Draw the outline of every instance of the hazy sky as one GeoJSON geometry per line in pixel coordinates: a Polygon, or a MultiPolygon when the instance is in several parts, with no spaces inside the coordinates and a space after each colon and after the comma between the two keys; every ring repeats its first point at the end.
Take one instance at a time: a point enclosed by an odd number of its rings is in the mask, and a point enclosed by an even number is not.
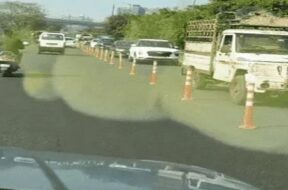
{"type": "MultiPolygon", "coordinates": [[[[194,0],[19,0],[25,2],[35,2],[41,5],[47,12],[49,16],[58,17],[71,15],[72,16],[77,16],[84,15],[92,18],[97,21],[101,21],[112,13],[112,7],[114,3],[116,7],[116,10],[118,6],[128,6],[128,4],[138,4],[148,8],[154,8],[171,7],[180,6],[182,7],[189,4],[193,4],[194,0]]],[[[197,4],[207,3],[210,0],[196,0],[197,4]]],[[[1,3],[7,0],[0,0],[1,3]]]]}

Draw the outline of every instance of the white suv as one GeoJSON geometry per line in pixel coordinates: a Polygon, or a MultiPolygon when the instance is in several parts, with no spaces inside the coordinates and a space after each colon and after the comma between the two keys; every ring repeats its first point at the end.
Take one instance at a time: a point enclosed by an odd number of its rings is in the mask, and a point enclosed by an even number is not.
{"type": "Polygon", "coordinates": [[[66,53],[65,52],[65,35],[61,33],[52,33],[44,32],[40,35],[39,40],[39,49],[38,53],[40,54],[43,52],[58,52],[62,54],[66,53]]]}

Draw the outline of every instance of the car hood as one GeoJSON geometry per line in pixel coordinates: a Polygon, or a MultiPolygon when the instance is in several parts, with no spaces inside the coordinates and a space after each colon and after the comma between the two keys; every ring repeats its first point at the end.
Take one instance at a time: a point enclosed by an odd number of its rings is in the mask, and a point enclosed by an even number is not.
{"type": "Polygon", "coordinates": [[[115,189],[119,190],[168,189],[191,189],[195,182],[198,181],[198,186],[203,183],[209,183],[211,188],[211,184],[217,185],[217,189],[222,186],[229,190],[229,187],[234,190],[255,190],[256,188],[244,183],[214,171],[198,167],[165,162],[130,160],[101,157],[47,152],[36,152],[13,148],[0,148],[0,188],[20,190],[24,189],[35,190],[69,189],[73,190],[86,189],[86,190],[93,189],[102,190],[115,189]]]}

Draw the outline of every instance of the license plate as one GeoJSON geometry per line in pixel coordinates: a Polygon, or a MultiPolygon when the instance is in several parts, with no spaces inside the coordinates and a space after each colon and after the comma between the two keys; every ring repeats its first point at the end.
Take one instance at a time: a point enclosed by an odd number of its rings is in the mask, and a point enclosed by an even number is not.
{"type": "Polygon", "coordinates": [[[47,45],[58,45],[55,43],[47,43],[47,45]]]}

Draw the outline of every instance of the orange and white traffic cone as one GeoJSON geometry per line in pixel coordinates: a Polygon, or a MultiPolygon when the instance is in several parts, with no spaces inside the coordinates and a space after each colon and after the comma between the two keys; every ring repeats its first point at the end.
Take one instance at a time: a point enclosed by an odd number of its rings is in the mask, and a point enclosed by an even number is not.
{"type": "Polygon", "coordinates": [[[129,74],[132,76],[136,75],[136,58],[134,58],[132,64],[131,65],[131,69],[129,74]]]}
{"type": "Polygon", "coordinates": [[[157,81],[157,65],[158,65],[157,61],[153,61],[153,66],[152,73],[150,79],[150,85],[156,85],[157,81]]]}
{"type": "Polygon", "coordinates": [[[182,101],[191,101],[192,99],[192,69],[193,68],[189,67],[188,66],[187,71],[185,83],[184,90],[183,94],[182,101]]]}
{"type": "Polygon", "coordinates": [[[97,51],[96,52],[96,58],[100,59],[100,48],[98,47],[96,47],[97,51]]]}
{"type": "Polygon", "coordinates": [[[104,62],[108,62],[108,58],[109,52],[106,48],[104,55],[104,62]]]}
{"type": "Polygon", "coordinates": [[[114,65],[114,61],[115,53],[114,51],[111,51],[110,64],[113,65],[114,65]]]}
{"type": "Polygon", "coordinates": [[[101,49],[100,60],[104,61],[102,60],[104,60],[104,48],[102,46],[101,49]]]}
{"type": "Polygon", "coordinates": [[[97,59],[98,57],[98,47],[95,47],[94,55],[97,59]]]}
{"type": "Polygon", "coordinates": [[[254,75],[250,74],[246,74],[245,79],[246,77],[247,85],[247,95],[245,109],[244,117],[243,121],[243,125],[242,125],[238,128],[245,129],[254,129],[256,128],[254,124],[254,119],[253,113],[254,113],[253,109],[254,105],[254,95],[255,85],[256,79],[254,75]]]}
{"type": "Polygon", "coordinates": [[[121,51],[119,54],[119,62],[118,69],[122,69],[123,67],[123,59],[121,51]]]}

